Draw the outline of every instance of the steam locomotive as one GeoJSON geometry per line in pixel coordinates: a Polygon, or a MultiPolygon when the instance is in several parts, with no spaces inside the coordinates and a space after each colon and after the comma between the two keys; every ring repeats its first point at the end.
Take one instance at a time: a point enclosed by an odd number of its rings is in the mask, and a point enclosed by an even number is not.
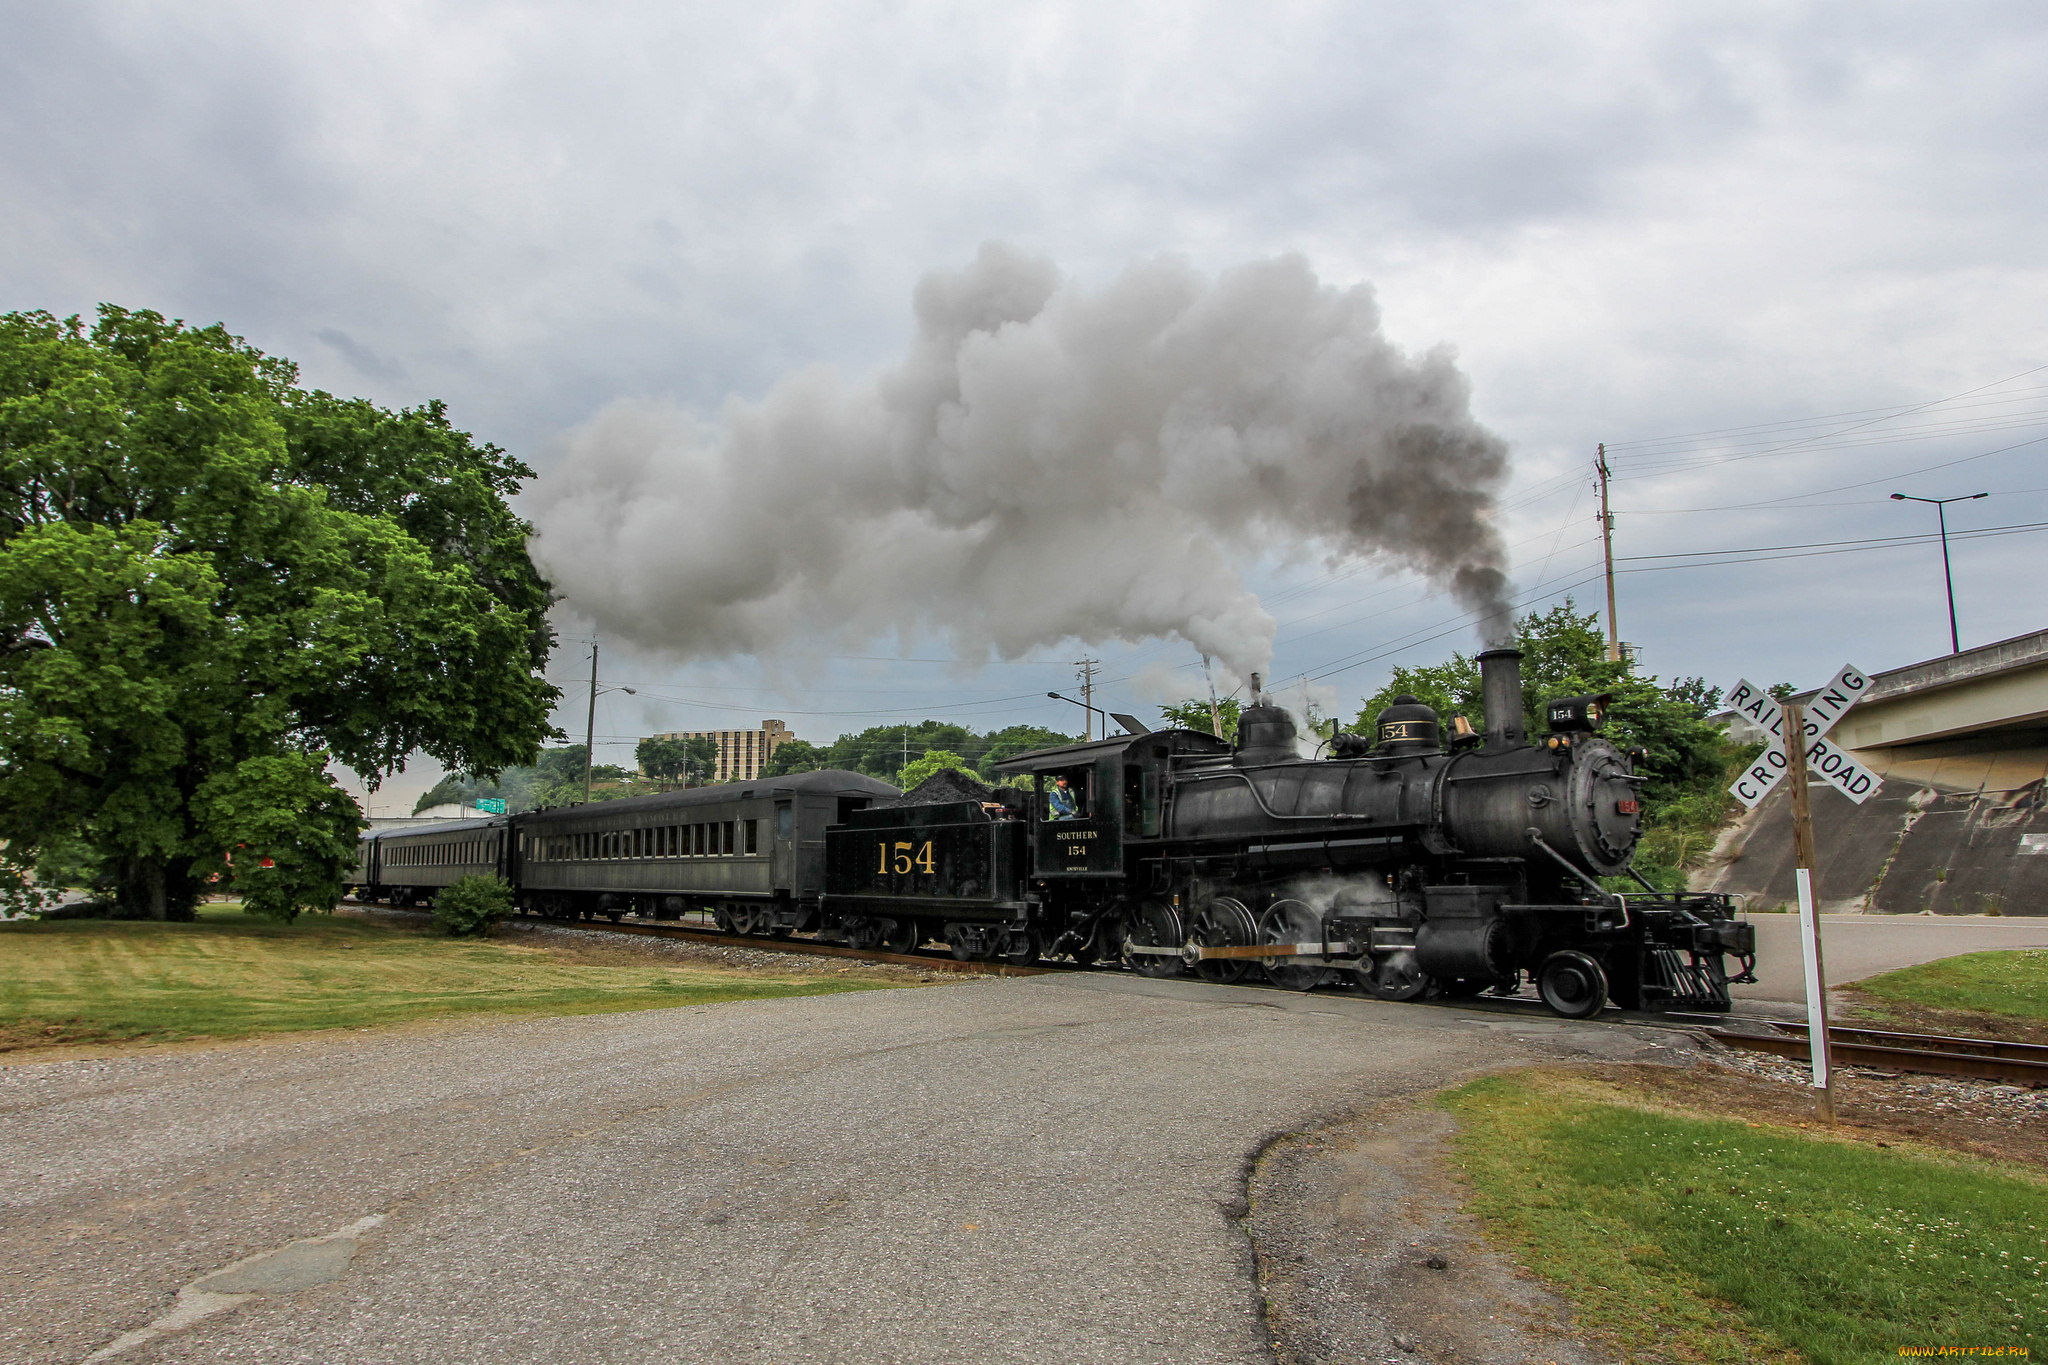
{"type": "Polygon", "coordinates": [[[817,933],[858,946],[906,950],[940,939],[959,957],[1030,963],[1046,957],[1233,983],[1255,973],[1292,990],[1332,984],[1386,1000],[1517,992],[1526,977],[1553,1012],[1589,1018],[1611,1001],[1627,1009],[1725,1011],[1730,1007],[1728,957],[1752,980],[1755,932],[1723,894],[1607,890],[1601,880],[1626,874],[1640,832],[1642,775],[1600,732],[1606,697],[1567,697],[1545,706],[1547,732],[1534,742],[1524,733],[1520,651],[1505,647],[1480,654],[1486,721],[1483,734],[1404,696],[1377,716],[1374,736],[1337,735],[1323,757],[1301,758],[1291,716],[1256,693],[1233,743],[1184,728],[1155,732],[1120,716],[1128,734],[1016,755],[995,771],[1030,783],[987,788],[945,773],[909,795],[856,773],[831,770],[365,837],[355,877],[360,897],[410,900],[469,871],[495,871],[512,881],[521,907],[540,914],[670,918],[705,909],[728,931],[772,935],[817,933]]]}

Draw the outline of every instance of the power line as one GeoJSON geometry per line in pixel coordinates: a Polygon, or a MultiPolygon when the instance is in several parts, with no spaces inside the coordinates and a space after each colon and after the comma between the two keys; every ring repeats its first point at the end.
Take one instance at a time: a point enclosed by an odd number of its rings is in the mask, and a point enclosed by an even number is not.
{"type": "MultiPolygon", "coordinates": [[[[1714,555],[1747,555],[1789,550],[1801,550],[1843,546],[1866,546],[1875,547],[1894,544],[1930,543],[1939,538],[1933,533],[1915,533],[1895,536],[1867,537],[1836,541],[1798,543],[1785,545],[1668,553],[1617,557],[1617,562],[1678,559],[1714,555]]],[[[2005,533],[2016,533],[2048,527],[2048,522],[2010,524],[1949,533],[1949,539],[1976,538],[2005,533]]]]}

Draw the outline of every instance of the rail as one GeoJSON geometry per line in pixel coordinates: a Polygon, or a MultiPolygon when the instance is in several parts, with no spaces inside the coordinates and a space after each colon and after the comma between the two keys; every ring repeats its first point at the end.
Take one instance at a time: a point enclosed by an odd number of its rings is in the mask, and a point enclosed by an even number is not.
{"type": "MultiPolygon", "coordinates": [[[[548,925],[587,931],[672,938],[718,946],[753,948],[757,950],[855,959],[976,975],[1017,976],[1052,974],[1073,969],[1055,965],[1019,966],[1011,963],[981,960],[961,960],[948,956],[919,953],[906,954],[820,942],[810,939],[739,934],[654,923],[597,922],[520,914],[507,922],[548,925]]],[[[386,913],[394,913],[393,907],[351,900],[345,904],[386,913]]]]}
{"type": "MultiPolygon", "coordinates": [[[[2037,1087],[2048,1086],[2048,1046],[2016,1042],[1831,1026],[1829,1055],[1835,1065],[1871,1066],[1927,1074],[1966,1076],[2037,1087]]],[[[1737,1033],[1718,1028],[1701,1031],[1723,1045],[1801,1060],[1811,1057],[1806,1025],[1772,1020],[1773,1034],[1737,1033]]]]}

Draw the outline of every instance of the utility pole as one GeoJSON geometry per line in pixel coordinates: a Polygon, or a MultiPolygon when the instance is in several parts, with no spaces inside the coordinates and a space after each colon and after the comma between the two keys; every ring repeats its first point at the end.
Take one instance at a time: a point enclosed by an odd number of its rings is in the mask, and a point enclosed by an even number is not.
{"type": "Polygon", "coordinates": [[[1082,684],[1084,713],[1084,740],[1093,740],[1092,721],[1094,711],[1092,707],[1092,678],[1100,662],[1089,658],[1085,658],[1074,665],[1080,670],[1079,676],[1082,684]]]}
{"type": "Polygon", "coordinates": [[[1812,1081],[1821,1118],[1828,1124],[1835,1123],[1825,977],[1819,920],[1812,883],[1816,860],[1810,808],[1805,707],[1794,702],[1783,703],[1783,739],[1788,765],[1796,884],[1804,952],[1812,1081]]]}
{"type": "Polygon", "coordinates": [[[1202,657],[1209,694],[1212,723],[1212,735],[1221,739],[1220,710],[1210,666],[1210,659],[1206,653],[1202,657]]]}
{"type": "Polygon", "coordinates": [[[1959,639],[1945,520],[1945,506],[1951,502],[1981,499],[1991,496],[1986,492],[1943,499],[1926,498],[1895,492],[1890,495],[1892,500],[1921,502],[1935,505],[1937,509],[1949,619],[1951,628],[1952,653],[1960,653],[1959,639]]]}
{"type": "Polygon", "coordinates": [[[593,638],[591,665],[590,692],[588,702],[586,733],[586,767],[583,802],[587,804],[591,801],[594,751],[594,712],[598,691],[598,663],[599,649],[597,640],[593,638]]]}
{"type": "Polygon", "coordinates": [[[1607,603],[1608,661],[1621,662],[1622,652],[1616,617],[1616,596],[1612,539],[1613,519],[1609,502],[1609,488],[1610,470],[1606,460],[1604,441],[1597,446],[1596,468],[1600,486],[1600,516],[1602,531],[1607,603]]]}

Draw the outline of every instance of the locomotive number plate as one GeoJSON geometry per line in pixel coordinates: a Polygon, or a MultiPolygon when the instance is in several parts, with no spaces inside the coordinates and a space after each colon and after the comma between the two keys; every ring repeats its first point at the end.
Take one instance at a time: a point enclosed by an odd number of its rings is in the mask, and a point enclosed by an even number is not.
{"type": "Polygon", "coordinates": [[[908,874],[915,868],[929,874],[936,872],[933,842],[928,840],[919,845],[907,840],[892,844],[885,842],[878,846],[879,861],[878,874],[886,875],[893,871],[900,875],[908,874]]]}

